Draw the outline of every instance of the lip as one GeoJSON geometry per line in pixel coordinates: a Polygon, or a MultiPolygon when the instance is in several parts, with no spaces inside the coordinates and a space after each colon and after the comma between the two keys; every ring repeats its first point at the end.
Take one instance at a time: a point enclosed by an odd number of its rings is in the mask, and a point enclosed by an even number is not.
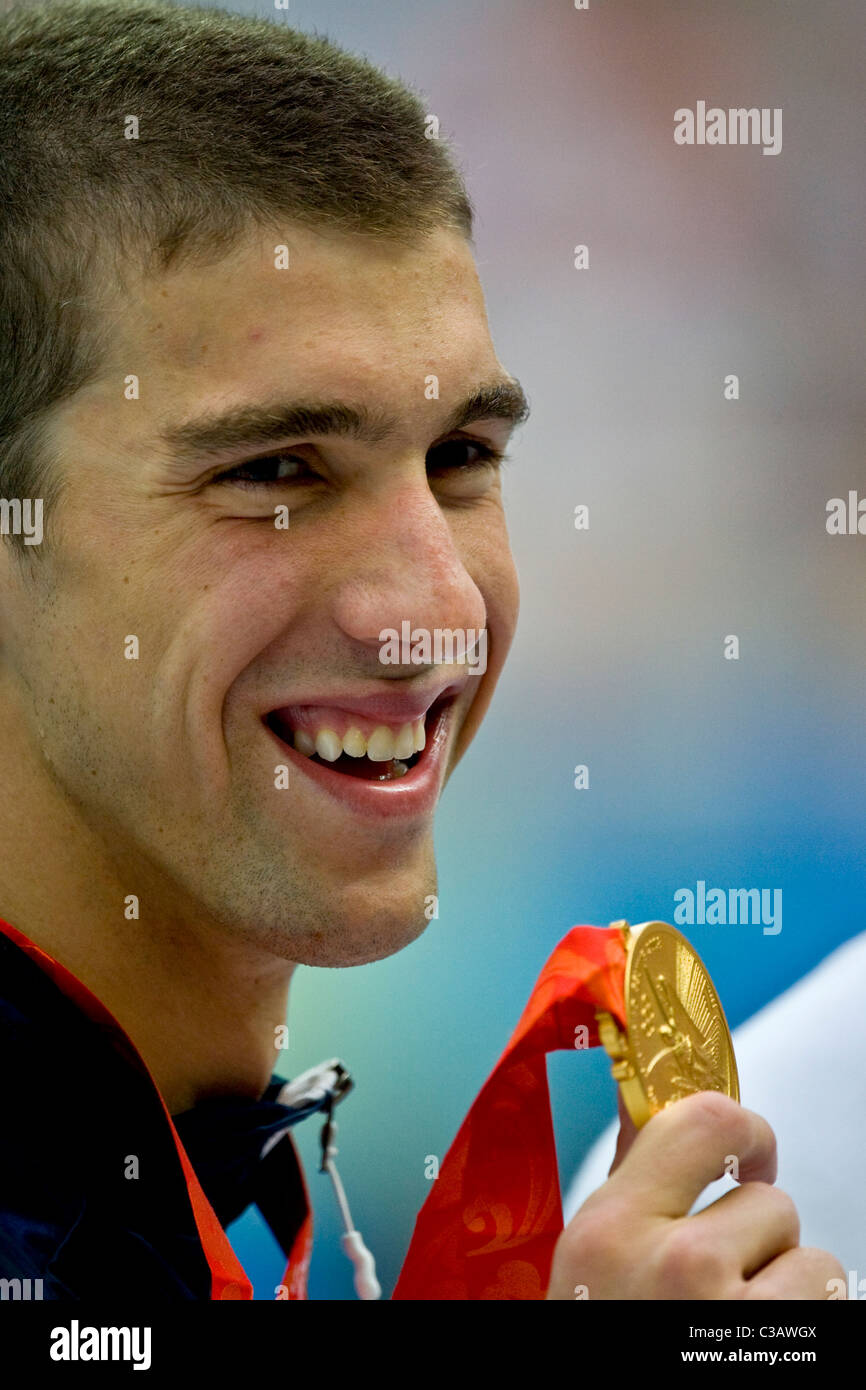
{"type": "MultiPolygon", "coordinates": [[[[426,744],[416,764],[401,778],[386,782],[368,781],[338,773],[302,755],[277,734],[269,724],[264,725],[291,766],[296,768],[321,791],[357,815],[372,818],[416,818],[431,815],[440,794],[444,771],[445,753],[453,720],[456,696],[444,692],[415,716],[429,709],[426,744]]],[[[357,707],[361,702],[355,700],[355,712],[361,712],[357,707]]],[[[391,717],[402,717],[402,710],[391,717]]],[[[373,717],[380,713],[377,707],[373,717]]]]}
{"type": "Polygon", "coordinates": [[[365,720],[394,725],[414,722],[425,716],[432,707],[444,699],[461,694],[468,682],[469,676],[463,676],[440,688],[430,689],[425,695],[420,692],[384,694],[379,691],[367,696],[348,695],[322,696],[316,695],[307,700],[296,700],[292,704],[272,710],[268,713],[281,715],[290,723],[294,714],[305,709],[332,709],[348,716],[356,715],[365,720]]]}

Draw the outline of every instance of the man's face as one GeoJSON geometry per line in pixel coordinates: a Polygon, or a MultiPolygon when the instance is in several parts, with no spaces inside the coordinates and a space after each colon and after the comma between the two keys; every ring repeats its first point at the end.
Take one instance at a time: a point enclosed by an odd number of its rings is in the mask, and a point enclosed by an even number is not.
{"type": "Polygon", "coordinates": [[[141,915],[217,924],[287,959],[320,965],[355,965],[396,952],[423,931],[425,896],[435,891],[432,821],[437,796],[483,718],[513,635],[519,603],[497,472],[476,445],[503,449],[512,425],[492,413],[454,429],[455,412],[477,388],[509,381],[492,346],[472,254],[461,236],[442,230],[410,247],[293,227],[289,236],[257,234],[212,268],[185,268],[139,282],[112,313],[112,351],[103,375],[56,410],[47,439],[67,483],[37,575],[24,579],[6,562],[7,616],[2,697],[45,793],[108,848],[121,892],[142,894],[141,915]],[[375,437],[276,430],[272,438],[241,432],[211,452],[176,427],[216,414],[296,404],[349,406],[382,427],[375,437]],[[487,630],[486,672],[474,676],[471,665],[382,664],[380,632],[407,622],[416,630],[487,630]],[[405,775],[390,760],[306,758],[291,733],[399,731],[426,721],[426,749],[405,775]],[[277,240],[289,245],[289,268],[274,268],[277,240]]]}

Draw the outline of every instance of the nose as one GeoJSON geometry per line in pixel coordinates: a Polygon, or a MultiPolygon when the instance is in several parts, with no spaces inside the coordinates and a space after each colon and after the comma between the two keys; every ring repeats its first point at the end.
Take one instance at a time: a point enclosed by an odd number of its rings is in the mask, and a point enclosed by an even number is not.
{"type": "Polygon", "coordinates": [[[379,652],[382,646],[381,632],[385,629],[401,630],[401,624],[408,621],[414,629],[438,630],[453,629],[473,630],[476,634],[486,626],[486,604],[459,550],[447,518],[425,479],[402,481],[389,495],[357,502],[358,510],[346,539],[348,558],[345,575],[337,585],[333,611],[337,623],[348,637],[379,652]]]}

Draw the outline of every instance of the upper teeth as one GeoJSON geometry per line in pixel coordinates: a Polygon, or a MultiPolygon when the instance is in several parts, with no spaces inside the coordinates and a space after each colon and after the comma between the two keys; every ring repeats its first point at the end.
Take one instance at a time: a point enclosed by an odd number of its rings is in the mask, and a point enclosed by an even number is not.
{"type": "Polygon", "coordinates": [[[385,725],[377,726],[369,736],[365,736],[358,727],[350,727],[342,738],[332,729],[325,727],[317,729],[314,736],[304,729],[295,730],[293,736],[294,747],[305,756],[316,754],[325,761],[335,762],[343,752],[354,758],[366,756],[372,761],[387,761],[393,759],[406,759],[423,750],[426,742],[424,717],[412,723],[406,723],[396,731],[385,725]]]}

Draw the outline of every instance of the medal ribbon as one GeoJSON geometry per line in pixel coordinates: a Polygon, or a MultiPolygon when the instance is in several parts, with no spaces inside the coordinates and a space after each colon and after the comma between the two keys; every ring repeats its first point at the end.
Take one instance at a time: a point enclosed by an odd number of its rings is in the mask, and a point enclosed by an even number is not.
{"type": "Polygon", "coordinates": [[[471,1108],[441,1166],[440,1173],[417,1218],[411,1243],[393,1295],[394,1300],[539,1300],[545,1298],[555,1244],[564,1226],[546,1068],[547,1052],[598,1045],[595,1008],[605,1009],[625,1027],[624,984],[626,949],[619,929],[576,926],[560,941],[543,968],[510,1041],[471,1108]]]}

